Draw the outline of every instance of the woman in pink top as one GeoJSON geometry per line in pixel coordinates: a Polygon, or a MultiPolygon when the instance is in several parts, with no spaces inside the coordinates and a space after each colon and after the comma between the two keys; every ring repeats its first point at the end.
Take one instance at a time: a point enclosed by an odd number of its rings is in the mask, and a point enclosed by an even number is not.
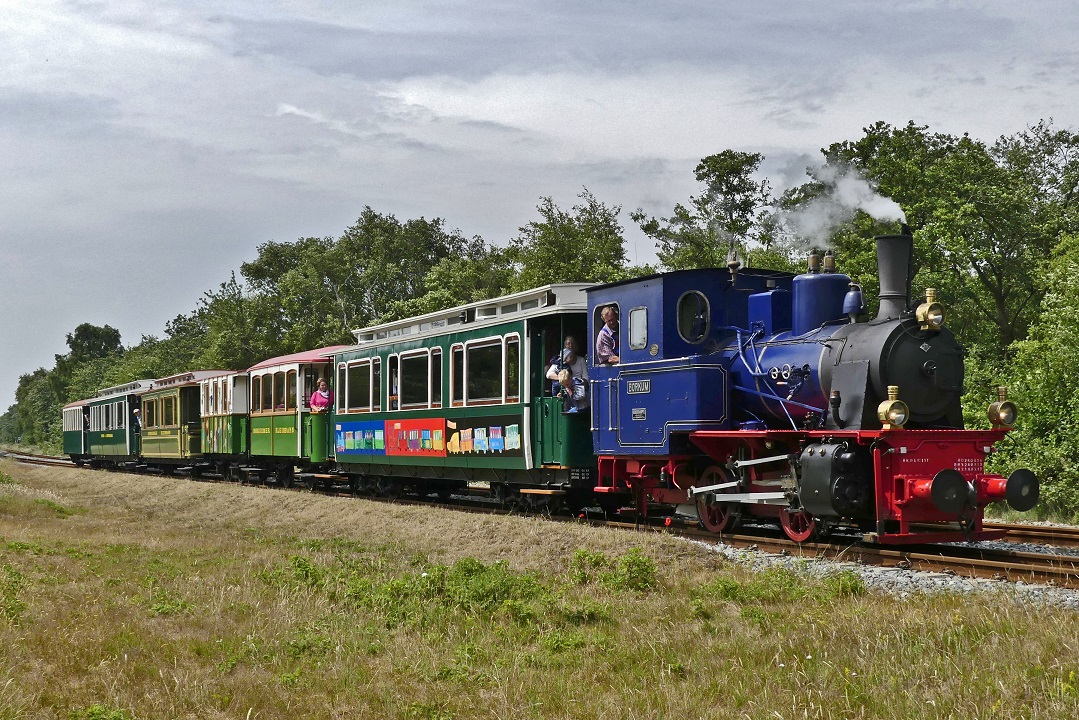
{"type": "Polygon", "coordinates": [[[327,412],[333,402],[333,391],[328,389],[327,381],[323,378],[319,378],[317,384],[317,388],[312,394],[310,401],[311,410],[316,413],[327,412]]]}

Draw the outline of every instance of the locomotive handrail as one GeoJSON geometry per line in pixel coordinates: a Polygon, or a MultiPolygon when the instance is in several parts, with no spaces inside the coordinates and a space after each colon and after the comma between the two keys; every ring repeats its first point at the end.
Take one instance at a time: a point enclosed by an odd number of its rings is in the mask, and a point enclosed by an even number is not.
{"type": "Polygon", "coordinates": [[[616,406],[618,390],[617,384],[619,380],[618,376],[607,379],[608,389],[608,409],[609,413],[608,426],[608,431],[613,431],[617,429],[616,416],[617,408],[616,406]],[[612,385],[616,385],[612,391],[612,385]]]}
{"type": "Polygon", "coordinates": [[[599,385],[600,381],[596,380],[590,380],[589,395],[590,432],[595,432],[599,430],[596,418],[597,412],[597,404],[594,400],[596,396],[595,387],[599,385]]]}

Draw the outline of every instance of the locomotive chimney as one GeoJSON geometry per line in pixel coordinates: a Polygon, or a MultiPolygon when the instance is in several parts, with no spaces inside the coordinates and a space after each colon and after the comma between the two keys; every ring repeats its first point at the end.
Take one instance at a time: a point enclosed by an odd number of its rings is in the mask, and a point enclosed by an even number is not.
{"type": "Polygon", "coordinates": [[[909,310],[910,287],[913,273],[913,239],[904,223],[904,234],[881,236],[876,236],[878,268],[880,284],[880,306],[877,319],[896,319],[909,310]]]}

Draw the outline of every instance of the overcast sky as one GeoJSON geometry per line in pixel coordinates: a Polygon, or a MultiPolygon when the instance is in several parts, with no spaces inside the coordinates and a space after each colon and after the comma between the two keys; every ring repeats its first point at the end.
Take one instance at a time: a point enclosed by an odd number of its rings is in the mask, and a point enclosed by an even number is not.
{"type": "Polygon", "coordinates": [[[636,206],[660,216],[697,191],[692,171],[699,158],[729,148],[763,153],[774,185],[788,183],[831,142],[857,139],[872,121],[917,122],[938,131],[994,140],[1052,116],[1059,128],[1079,126],[1079,10],[1074,0],[955,2],[786,1],[548,2],[385,2],[297,0],[26,0],[0,0],[0,412],[13,402],[19,374],[54,364],[53,354],[66,352],[65,335],[84,322],[117,327],[128,346],[146,334],[161,335],[167,320],[194,309],[203,291],[214,289],[267,241],[342,234],[366,206],[402,219],[442,216],[450,227],[503,245],[530,219],[542,195],[569,209],[584,185],[606,204],[622,206],[630,261],[653,261],[654,249],[627,218],[636,206]]]}

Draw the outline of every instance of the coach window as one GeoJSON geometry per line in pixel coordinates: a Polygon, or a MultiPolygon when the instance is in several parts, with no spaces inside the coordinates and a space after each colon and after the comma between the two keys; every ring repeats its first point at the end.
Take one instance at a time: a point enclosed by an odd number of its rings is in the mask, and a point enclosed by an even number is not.
{"type": "Polygon", "coordinates": [[[117,429],[125,429],[125,419],[126,413],[124,409],[125,407],[125,403],[119,402],[114,404],[114,419],[117,429]]]}
{"type": "Polygon", "coordinates": [[[273,395],[273,374],[267,374],[262,376],[261,408],[263,412],[270,412],[274,410],[273,395]]]}
{"type": "Polygon", "coordinates": [[[425,350],[420,352],[401,356],[400,361],[399,395],[401,409],[408,409],[427,408],[429,404],[429,383],[430,373],[429,369],[430,357],[428,352],[425,350]]]}
{"type": "Polygon", "coordinates": [[[697,344],[701,342],[707,337],[709,329],[709,308],[708,301],[702,293],[695,291],[691,291],[683,295],[679,300],[677,310],[677,325],[680,336],[690,344],[697,344]]]}
{"type": "Polygon", "coordinates": [[[162,398],[162,426],[170,426],[174,425],[176,421],[175,414],[175,399],[171,396],[162,398]]]}
{"type": "Polygon", "coordinates": [[[343,412],[347,407],[347,366],[343,363],[337,367],[337,378],[335,398],[337,412],[343,412]]]}
{"type": "Polygon", "coordinates": [[[505,392],[504,403],[520,403],[520,337],[515,335],[505,338],[505,392]]]}
{"type": "Polygon", "coordinates": [[[644,349],[647,345],[647,307],[638,307],[630,310],[629,315],[629,337],[628,341],[630,349],[644,349]]]}
{"type": "Polygon", "coordinates": [[[436,348],[431,351],[430,366],[430,382],[431,404],[432,408],[442,408],[442,352],[441,348],[436,348]]]}
{"type": "Polygon", "coordinates": [[[466,346],[466,404],[494,404],[502,401],[503,356],[501,340],[496,339],[477,342],[466,346]]]}
{"type": "Polygon", "coordinates": [[[104,406],[104,429],[107,430],[113,429],[112,418],[113,408],[111,403],[104,406]]]}
{"type": "Polygon", "coordinates": [[[297,408],[297,372],[294,370],[287,372],[287,386],[286,409],[295,411],[297,408]]]}
{"type": "Polygon", "coordinates": [[[144,427],[152,427],[156,425],[156,409],[157,403],[153,400],[144,401],[142,406],[143,422],[144,427]]]}
{"type": "Polygon", "coordinates": [[[286,376],[284,371],[279,371],[274,374],[273,379],[274,392],[273,393],[273,409],[278,410],[284,410],[286,406],[285,404],[286,398],[286,376]]]}
{"type": "Polygon", "coordinates": [[[371,386],[372,390],[371,405],[372,411],[377,412],[381,410],[381,358],[375,358],[371,359],[371,373],[372,379],[371,386]]]}
{"type": "Polygon", "coordinates": [[[347,374],[347,410],[351,412],[371,412],[371,365],[369,360],[348,365],[347,374]]]}
{"type": "Polygon", "coordinates": [[[388,410],[396,410],[400,408],[399,401],[399,359],[397,355],[392,355],[388,357],[388,384],[387,393],[389,406],[388,410]]]}
{"type": "Polygon", "coordinates": [[[464,349],[462,345],[456,345],[451,348],[451,402],[452,406],[460,406],[464,404],[464,349]]]}
{"type": "Polygon", "coordinates": [[[261,396],[262,380],[261,376],[251,377],[251,412],[261,412],[261,396]]]}

